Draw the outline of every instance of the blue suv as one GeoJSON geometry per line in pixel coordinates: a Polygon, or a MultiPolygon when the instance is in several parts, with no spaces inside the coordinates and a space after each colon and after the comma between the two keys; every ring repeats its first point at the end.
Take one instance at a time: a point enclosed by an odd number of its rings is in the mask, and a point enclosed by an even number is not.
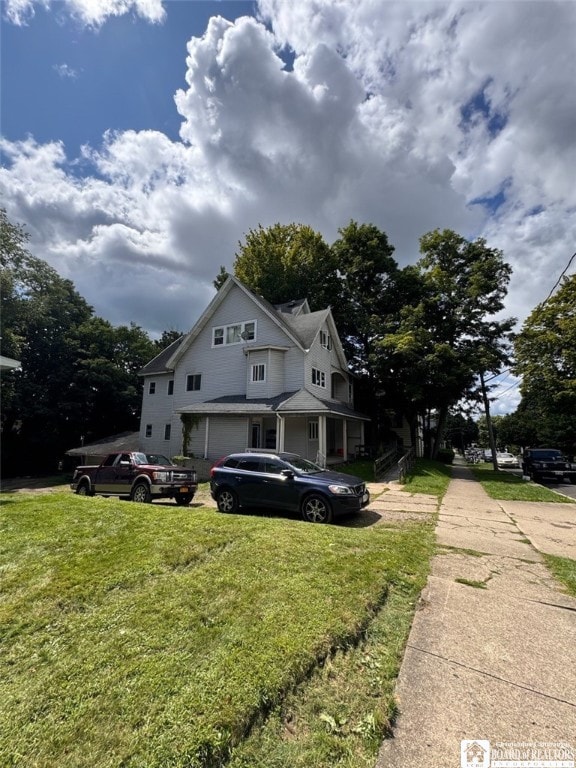
{"type": "Polygon", "coordinates": [[[336,515],[359,511],[369,503],[370,497],[363,480],[355,476],[323,469],[317,465],[292,453],[268,453],[246,452],[232,454],[222,459],[212,467],[210,484],[211,494],[221,512],[234,513],[241,507],[268,508],[300,513],[305,521],[319,523],[330,523],[336,515]]]}

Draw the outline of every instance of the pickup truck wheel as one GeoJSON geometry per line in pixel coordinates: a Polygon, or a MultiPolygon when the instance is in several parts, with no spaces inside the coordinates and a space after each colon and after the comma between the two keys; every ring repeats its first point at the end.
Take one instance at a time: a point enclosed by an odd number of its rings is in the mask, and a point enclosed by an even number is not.
{"type": "Polygon", "coordinates": [[[332,510],[328,500],[319,494],[310,494],[304,498],[301,507],[301,511],[303,519],[308,522],[319,523],[330,523],[332,520],[332,510]]]}
{"type": "Polygon", "coordinates": [[[225,513],[237,513],[239,505],[238,498],[235,492],[229,489],[223,489],[217,492],[216,498],[217,506],[219,511],[225,513]]]}
{"type": "Polygon", "coordinates": [[[78,495],[85,496],[89,496],[93,495],[90,491],[89,485],[87,482],[83,482],[78,485],[78,486],[76,490],[76,494],[78,495]]]}
{"type": "Polygon", "coordinates": [[[143,503],[150,503],[152,498],[149,487],[146,483],[141,482],[136,484],[136,485],[133,489],[131,496],[132,501],[143,503]]]}
{"type": "Polygon", "coordinates": [[[178,506],[185,506],[189,505],[193,498],[193,494],[175,494],[175,501],[178,506]]]}

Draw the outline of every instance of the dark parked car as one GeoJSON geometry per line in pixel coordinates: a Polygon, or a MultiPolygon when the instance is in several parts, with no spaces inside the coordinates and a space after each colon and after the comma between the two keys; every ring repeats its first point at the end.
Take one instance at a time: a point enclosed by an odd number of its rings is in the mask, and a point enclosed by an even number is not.
{"type": "Polygon", "coordinates": [[[548,448],[532,448],[524,451],[522,464],[523,474],[529,476],[532,480],[537,481],[546,479],[560,481],[565,480],[572,483],[576,483],[576,465],[570,463],[560,450],[548,448]]]}
{"type": "Polygon", "coordinates": [[[330,523],[335,515],[358,511],[369,503],[369,494],[363,479],[347,474],[326,470],[311,462],[291,453],[268,453],[247,452],[232,454],[220,460],[211,469],[211,494],[221,512],[234,513],[241,507],[268,508],[300,513],[305,521],[320,523],[330,523]]]}

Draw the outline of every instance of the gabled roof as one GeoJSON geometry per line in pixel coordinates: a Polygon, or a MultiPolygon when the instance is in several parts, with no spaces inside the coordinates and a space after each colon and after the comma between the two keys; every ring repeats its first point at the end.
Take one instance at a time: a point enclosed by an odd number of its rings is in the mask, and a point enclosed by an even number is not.
{"type": "MultiPolygon", "coordinates": [[[[265,299],[249,290],[243,283],[234,276],[230,275],[214,297],[204,312],[180,345],[166,363],[168,368],[173,369],[177,363],[199,334],[206,326],[218,308],[226,298],[235,285],[259,307],[302,351],[306,351],[316,334],[312,335],[314,324],[318,333],[327,313],[331,316],[330,310],[310,313],[307,300],[298,300],[299,313],[295,315],[284,311],[280,311],[265,299]]],[[[277,305],[281,307],[287,305],[277,305]]]]}
{"type": "Polygon", "coordinates": [[[17,360],[4,356],[0,356],[0,370],[10,370],[15,369],[21,367],[21,362],[17,360]]]}
{"type": "Polygon", "coordinates": [[[167,362],[174,354],[183,341],[186,336],[182,336],[167,347],[141,369],[138,373],[138,375],[145,375],[171,372],[172,369],[167,366],[167,362]]]}
{"type": "Polygon", "coordinates": [[[273,305],[275,310],[287,314],[296,316],[302,313],[309,313],[310,309],[306,298],[302,299],[291,301],[273,305]]]}
{"type": "Polygon", "coordinates": [[[347,363],[330,308],[311,312],[306,298],[277,305],[273,305],[247,288],[243,283],[233,276],[229,276],[188,334],[184,335],[170,345],[139,371],[139,375],[147,375],[172,372],[181,357],[208,323],[218,308],[224,301],[234,286],[243,291],[276,325],[280,327],[291,341],[304,352],[308,350],[324,324],[328,325],[342,369],[347,369],[347,363]]]}
{"type": "Polygon", "coordinates": [[[93,455],[100,456],[119,451],[140,451],[140,445],[139,432],[126,432],[101,439],[95,443],[91,443],[78,447],[66,451],[66,455],[73,456],[93,455]]]}

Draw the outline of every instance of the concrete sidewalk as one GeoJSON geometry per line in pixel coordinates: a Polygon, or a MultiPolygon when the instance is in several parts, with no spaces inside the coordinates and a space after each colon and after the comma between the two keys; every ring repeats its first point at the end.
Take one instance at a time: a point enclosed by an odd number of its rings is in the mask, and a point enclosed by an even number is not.
{"type": "Polygon", "coordinates": [[[576,504],[548,504],[492,501],[467,467],[453,466],[453,477],[440,509],[436,532],[440,553],[433,558],[431,573],[414,619],[396,689],[399,712],[393,737],[384,742],[375,768],[453,768],[491,765],[502,744],[565,743],[576,751],[576,599],[569,597],[547,570],[537,549],[576,559],[576,504]],[[475,752],[461,756],[461,740],[480,740],[475,752]],[[481,752],[489,740],[493,758],[481,752]]]}

